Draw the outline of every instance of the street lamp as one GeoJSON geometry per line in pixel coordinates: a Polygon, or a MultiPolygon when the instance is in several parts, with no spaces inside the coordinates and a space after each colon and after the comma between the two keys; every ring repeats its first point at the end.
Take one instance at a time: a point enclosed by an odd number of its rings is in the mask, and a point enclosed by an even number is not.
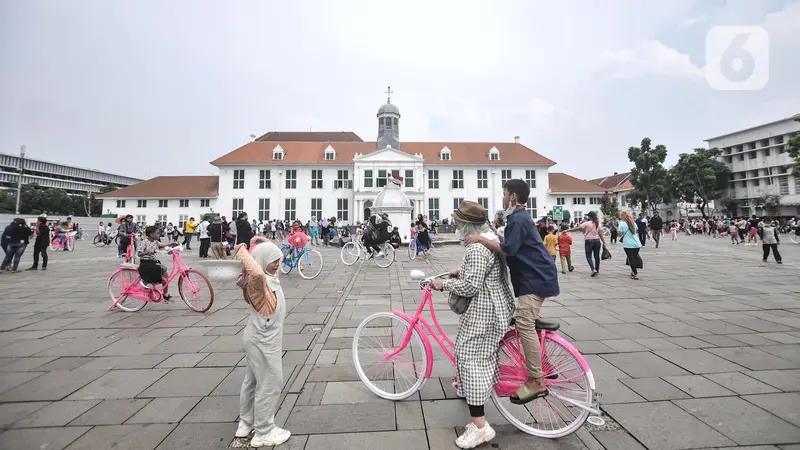
{"type": "Polygon", "coordinates": [[[26,146],[22,144],[20,151],[20,159],[18,181],[16,199],[15,214],[19,215],[21,193],[21,189],[24,169],[24,163],[26,146]]]}

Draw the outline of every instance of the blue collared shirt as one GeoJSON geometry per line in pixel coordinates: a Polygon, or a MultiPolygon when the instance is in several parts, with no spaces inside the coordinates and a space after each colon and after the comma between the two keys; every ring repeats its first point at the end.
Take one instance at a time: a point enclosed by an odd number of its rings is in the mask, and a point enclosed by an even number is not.
{"type": "Polygon", "coordinates": [[[535,227],[532,219],[525,209],[521,208],[507,217],[507,222],[501,247],[506,257],[510,271],[512,284],[517,297],[528,294],[532,294],[542,297],[551,297],[556,296],[560,293],[555,263],[545,247],[542,239],[535,227]]]}

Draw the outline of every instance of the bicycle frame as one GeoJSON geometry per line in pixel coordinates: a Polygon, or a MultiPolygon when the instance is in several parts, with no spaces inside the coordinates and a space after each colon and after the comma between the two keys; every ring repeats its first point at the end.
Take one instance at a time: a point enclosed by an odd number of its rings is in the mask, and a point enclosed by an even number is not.
{"type": "Polygon", "coordinates": [[[290,253],[286,253],[284,256],[283,264],[286,264],[286,256],[290,256],[288,265],[293,269],[297,267],[301,257],[305,256],[307,264],[311,264],[306,248],[295,248],[284,244],[284,248],[288,248],[290,253]]]}
{"type": "Polygon", "coordinates": [[[66,247],[68,242],[72,241],[73,247],[75,243],[74,238],[72,234],[74,232],[67,232],[62,240],[57,234],[51,241],[53,245],[58,250],[62,250],[66,247]]]}
{"type": "MultiPolygon", "coordinates": [[[[190,269],[184,263],[178,252],[172,252],[172,269],[166,280],[162,280],[161,287],[154,286],[150,289],[145,288],[137,282],[142,278],[139,276],[128,286],[126,286],[122,294],[108,309],[113,310],[122,298],[128,297],[132,297],[139,300],[150,302],[160,302],[163,297],[163,293],[173,279],[177,276],[183,276],[190,269]],[[159,300],[154,300],[150,295],[154,292],[159,292],[159,300]]],[[[120,267],[112,276],[122,270],[133,270],[120,267]]]]}

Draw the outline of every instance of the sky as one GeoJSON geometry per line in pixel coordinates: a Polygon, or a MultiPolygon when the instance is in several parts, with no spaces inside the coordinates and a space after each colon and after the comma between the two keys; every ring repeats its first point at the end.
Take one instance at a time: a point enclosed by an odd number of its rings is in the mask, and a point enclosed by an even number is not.
{"type": "Polygon", "coordinates": [[[210,161],[269,131],[353,131],[367,141],[377,138],[377,110],[386,100],[385,87],[392,86],[392,102],[401,109],[400,141],[511,141],[519,135],[522,143],[559,163],[552,169],[586,179],[630,170],[626,149],[647,137],[668,147],[670,165],[683,153],[705,145],[704,139],[800,113],[800,0],[676,0],[656,2],[626,0],[522,1],[296,1],[292,2],[183,0],[98,1],[0,1],[0,153],[17,153],[22,143],[31,157],[138,177],[216,174],[210,161]],[[705,38],[713,26],[762,26],[769,38],[769,80],[762,89],[751,91],[714,91],[706,81],[705,38]]]}

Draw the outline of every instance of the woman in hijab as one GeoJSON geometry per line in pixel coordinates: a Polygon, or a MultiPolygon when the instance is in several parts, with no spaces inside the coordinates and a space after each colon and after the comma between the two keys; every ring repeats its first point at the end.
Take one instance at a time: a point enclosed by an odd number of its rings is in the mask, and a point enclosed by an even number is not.
{"type": "Polygon", "coordinates": [[[252,258],[265,273],[269,296],[274,295],[275,310],[265,318],[254,309],[250,307],[248,323],[244,330],[243,341],[246,358],[246,371],[240,394],[240,419],[235,438],[246,438],[255,429],[255,434],[248,444],[252,447],[266,447],[280,445],[290,438],[291,432],[275,425],[275,414],[279,405],[279,398],[283,383],[282,364],[282,340],[283,326],[286,310],[285,299],[279,279],[279,268],[283,255],[279,247],[262,237],[254,237],[250,244],[252,258]]]}
{"type": "MultiPolygon", "coordinates": [[[[473,448],[494,438],[496,433],[485,419],[484,408],[499,377],[498,344],[509,328],[509,324],[514,314],[513,294],[511,290],[504,259],[483,245],[473,243],[467,246],[460,268],[450,271],[450,279],[432,281],[433,288],[471,299],[466,311],[460,316],[460,324],[455,343],[455,353],[458,382],[458,394],[466,399],[472,418],[465,431],[455,442],[459,448],[473,448]]],[[[499,239],[492,231],[484,208],[476,202],[464,201],[453,215],[457,236],[462,242],[467,235],[478,234],[492,240],[499,239]]]]}
{"type": "Polygon", "coordinates": [[[330,235],[329,229],[330,223],[327,218],[323,218],[323,219],[320,223],[321,234],[322,234],[323,240],[323,244],[326,248],[329,245],[330,235]]]}

